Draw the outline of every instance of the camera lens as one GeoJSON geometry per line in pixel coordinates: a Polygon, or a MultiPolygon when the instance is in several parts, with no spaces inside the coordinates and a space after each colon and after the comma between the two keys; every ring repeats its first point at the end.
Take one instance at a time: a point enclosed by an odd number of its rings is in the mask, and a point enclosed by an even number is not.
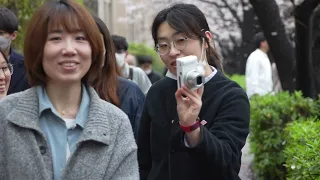
{"type": "Polygon", "coordinates": [[[186,84],[188,88],[192,89],[196,89],[202,86],[203,84],[203,78],[202,74],[201,74],[195,70],[192,70],[190,71],[186,74],[184,83],[186,84]]]}
{"type": "Polygon", "coordinates": [[[199,85],[203,83],[202,81],[202,77],[200,76],[198,76],[197,79],[197,85],[199,85]]]}

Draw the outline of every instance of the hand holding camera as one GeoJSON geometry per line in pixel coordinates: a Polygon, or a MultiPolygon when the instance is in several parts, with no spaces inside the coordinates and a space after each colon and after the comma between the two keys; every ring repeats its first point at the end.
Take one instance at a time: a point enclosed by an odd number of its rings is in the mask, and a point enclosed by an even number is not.
{"type": "Polygon", "coordinates": [[[196,56],[188,56],[177,59],[177,77],[178,89],[175,94],[177,103],[177,111],[179,116],[180,124],[184,126],[189,126],[195,123],[200,111],[202,104],[202,100],[201,100],[203,92],[204,78],[204,67],[200,64],[199,64],[196,56]]]}

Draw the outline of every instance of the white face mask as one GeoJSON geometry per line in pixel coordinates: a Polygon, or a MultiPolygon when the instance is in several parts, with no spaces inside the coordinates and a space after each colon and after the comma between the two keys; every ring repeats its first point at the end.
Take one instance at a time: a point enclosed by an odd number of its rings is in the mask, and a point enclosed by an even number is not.
{"type": "Polygon", "coordinates": [[[204,37],[203,40],[201,52],[201,56],[199,60],[199,65],[201,65],[197,67],[197,70],[203,74],[204,76],[205,72],[205,68],[207,64],[205,50],[204,45],[205,41],[204,37]]]}
{"type": "Polygon", "coordinates": [[[152,69],[148,69],[146,70],[143,71],[148,75],[152,72],[152,69]]]}
{"type": "Polygon", "coordinates": [[[8,49],[6,48],[10,47],[11,43],[11,39],[9,38],[5,38],[4,36],[0,36],[0,48],[2,51],[8,49]]]}
{"type": "Polygon", "coordinates": [[[125,63],[125,53],[117,53],[115,54],[117,63],[120,67],[123,67],[125,63]]]}

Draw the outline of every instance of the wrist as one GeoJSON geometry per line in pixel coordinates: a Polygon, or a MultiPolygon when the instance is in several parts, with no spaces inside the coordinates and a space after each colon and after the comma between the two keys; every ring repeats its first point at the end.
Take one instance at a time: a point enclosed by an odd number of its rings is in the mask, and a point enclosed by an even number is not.
{"type": "Polygon", "coordinates": [[[197,118],[198,119],[191,124],[191,123],[186,124],[182,123],[180,123],[180,127],[182,131],[187,132],[185,133],[191,132],[197,129],[201,126],[200,121],[200,120],[201,119],[197,118]]]}

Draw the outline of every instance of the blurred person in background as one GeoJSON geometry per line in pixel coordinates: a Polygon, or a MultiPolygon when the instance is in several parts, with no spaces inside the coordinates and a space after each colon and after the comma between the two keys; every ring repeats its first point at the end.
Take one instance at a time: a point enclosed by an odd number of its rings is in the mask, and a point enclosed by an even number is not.
{"type": "Polygon", "coordinates": [[[158,73],[153,70],[152,65],[152,58],[151,56],[143,55],[138,55],[137,58],[139,66],[148,76],[148,77],[152,84],[153,84],[159,80],[161,79],[161,77],[158,73]]]}
{"type": "Polygon", "coordinates": [[[115,55],[115,51],[113,47],[113,43],[108,29],[104,22],[98,17],[94,17],[95,21],[99,28],[100,32],[103,37],[104,46],[106,50],[104,56],[104,64],[102,68],[102,78],[97,81],[94,85],[94,87],[98,93],[101,98],[115,105],[125,112],[128,116],[130,120],[133,130],[135,138],[137,137],[142,112],[143,108],[143,104],[145,99],[145,96],[136,83],[135,83],[120,76],[119,69],[116,62],[115,55]]]}
{"type": "Polygon", "coordinates": [[[5,7],[0,7],[0,48],[4,53],[6,57],[13,66],[15,70],[13,74],[12,74],[10,86],[8,92],[8,94],[10,94],[22,91],[29,88],[29,84],[27,79],[26,72],[24,64],[23,56],[15,51],[11,46],[12,46],[12,42],[17,38],[18,34],[18,20],[15,14],[11,11],[5,7]]]}
{"type": "Polygon", "coordinates": [[[136,56],[129,53],[128,54],[126,57],[126,61],[129,65],[133,66],[137,66],[137,63],[136,56]]]}
{"type": "Polygon", "coordinates": [[[0,99],[1,99],[7,95],[11,79],[12,74],[13,72],[13,68],[12,64],[10,64],[5,54],[0,49],[0,70],[1,68],[0,77],[0,99]]]}
{"type": "Polygon", "coordinates": [[[112,38],[116,52],[115,54],[116,60],[117,63],[121,71],[122,76],[126,78],[131,80],[136,83],[145,95],[146,95],[148,91],[152,84],[151,83],[148,77],[141,68],[133,66],[130,66],[125,60],[128,54],[128,43],[126,39],[124,37],[116,35],[112,35],[112,38]]]}
{"type": "Polygon", "coordinates": [[[257,49],[249,55],[248,59],[246,63],[245,78],[246,76],[246,89],[248,97],[250,98],[255,95],[258,95],[262,96],[273,91],[272,69],[270,61],[268,56],[269,46],[267,41],[263,33],[261,32],[256,34],[254,38],[255,44],[257,49]]]}

